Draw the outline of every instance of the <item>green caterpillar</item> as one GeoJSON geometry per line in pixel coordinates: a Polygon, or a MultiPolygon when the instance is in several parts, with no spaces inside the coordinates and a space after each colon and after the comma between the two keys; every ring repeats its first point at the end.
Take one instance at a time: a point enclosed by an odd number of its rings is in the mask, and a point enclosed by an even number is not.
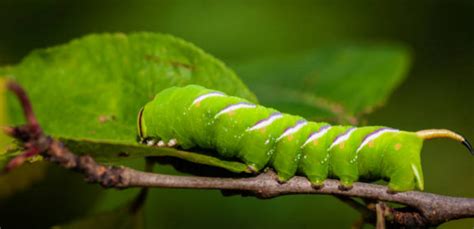
{"type": "Polygon", "coordinates": [[[434,138],[451,138],[463,143],[472,152],[472,147],[463,137],[449,130],[426,130],[415,132],[408,132],[380,126],[361,127],[343,126],[332,126],[326,123],[310,122],[298,116],[281,113],[276,110],[251,103],[241,98],[226,95],[221,92],[194,85],[183,87],[171,87],[157,94],[155,98],[141,109],[138,116],[138,135],[142,141],[150,145],[173,147],[178,145],[185,149],[196,147],[215,150],[221,157],[241,160],[255,173],[266,167],[272,167],[277,173],[279,182],[285,182],[298,173],[304,175],[316,187],[321,187],[328,177],[340,179],[342,189],[348,189],[359,179],[371,181],[382,179],[389,180],[388,188],[392,191],[423,190],[424,184],[420,156],[423,140],[434,138]]]}

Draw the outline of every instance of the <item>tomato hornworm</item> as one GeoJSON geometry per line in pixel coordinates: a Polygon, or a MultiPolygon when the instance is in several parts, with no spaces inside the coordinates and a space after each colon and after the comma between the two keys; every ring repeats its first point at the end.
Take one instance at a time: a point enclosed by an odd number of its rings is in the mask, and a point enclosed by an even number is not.
{"type": "Polygon", "coordinates": [[[420,153],[424,140],[435,138],[451,138],[464,144],[473,153],[472,147],[464,137],[449,130],[437,129],[409,132],[381,126],[358,127],[326,124],[322,122],[310,122],[299,116],[281,113],[274,109],[250,103],[244,99],[227,95],[221,92],[194,85],[183,87],[174,87],[166,89],[157,94],[155,98],[141,109],[138,116],[138,135],[143,142],[152,145],[171,147],[177,146],[187,149],[195,147],[215,150],[219,157],[242,161],[254,172],[258,172],[267,167],[273,168],[277,173],[279,182],[285,182],[298,173],[306,176],[313,186],[320,188],[327,177],[339,178],[342,189],[349,189],[355,181],[362,180],[371,181],[382,179],[389,181],[388,188],[392,191],[423,190],[424,182],[420,158],[420,153]]]}

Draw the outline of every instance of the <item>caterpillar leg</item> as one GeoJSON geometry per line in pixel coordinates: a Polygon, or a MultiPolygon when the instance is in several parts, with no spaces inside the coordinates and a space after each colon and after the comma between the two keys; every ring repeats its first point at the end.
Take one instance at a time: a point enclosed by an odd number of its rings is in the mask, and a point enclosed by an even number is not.
{"type": "Polygon", "coordinates": [[[275,152],[273,156],[272,167],[277,171],[278,177],[279,182],[286,182],[295,175],[297,171],[299,166],[299,162],[303,156],[303,152],[301,147],[303,143],[307,140],[309,134],[316,128],[310,124],[305,120],[297,116],[288,116],[288,123],[283,126],[287,127],[277,139],[275,147],[275,152]]]}
{"type": "Polygon", "coordinates": [[[152,139],[143,139],[139,142],[142,144],[149,145],[147,146],[152,146],[156,145],[159,141],[160,140],[152,139]]]}
{"type": "Polygon", "coordinates": [[[176,147],[178,144],[177,140],[175,139],[171,139],[166,145],[169,147],[176,147]]]}
{"type": "Polygon", "coordinates": [[[301,174],[305,175],[310,182],[313,187],[317,189],[324,187],[324,182],[327,178],[329,170],[329,161],[330,155],[326,148],[328,148],[327,143],[329,141],[324,141],[324,138],[331,128],[331,126],[325,123],[310,123],[310,125],[313,125],[313,131],[307,138],[301,147],[303,151],[298,170],[301,174]]]}
{"type": "Polygon", "coordinates": [[[171,139],[167,142],[166,142],[162,140],[152,139],[148,139],[141,142],[149,146],[162,147],[166,147],[173,148],[177,146],[178,146],[178,144],[177,140],[173,138],[174,139],[171,139]]]}
{"type": "Polygon", "coordinates": [[[283,183],[287,182],[288,180],[294,176],[294,172],[293,174],[290,172],[285,172],[279,171],[281,172],[277,172],[277,178],[278,182],[283,183]]]}
{"type": "Polygon", "coordinates": [[[340,184],[339,189],[344,190],[348,190],[352,189],[353,185],[353,184],[357,179],[352,178],[354,177],[347,176],[343,176],[341,177],[340,178],[340,184]]]}
{"type": "Polygon", "coordinates": [[[165,147],[167,144],[163,141],[161,140],[159,141],[154,145],[160,147],[165,147]]]}
{"type": "Polygon", "coordinates": [[[396,170],[390,177],[390,182],[389,180],[388,188],[390,192],[400,192],[412,190],[415,188],[415,177],[413,173],[411,168],[407,167],[403,167],[396,170]]]}
{"type": "Polygon", "coordinates": [[[326,178],[321,176],[313,175],[306,175],[308,180],[309,180],[313,188],[319,189],[323,187],[324,187],[324,182],[326,178]]]}
{"type": "Polygon", "coordinates": [[[274,143],[270,140],[270,136],[266,135],[263,131],[261,132],[248,134],[243,140],[243,145],[239,153],[239,157],[244,163],[248,165],[250,170],[254,172],[260,171],[269,161],[274,151],[275,150],[271,148],[274,143]],[[269,144],[265,144],[266,141],[269,144]]]}

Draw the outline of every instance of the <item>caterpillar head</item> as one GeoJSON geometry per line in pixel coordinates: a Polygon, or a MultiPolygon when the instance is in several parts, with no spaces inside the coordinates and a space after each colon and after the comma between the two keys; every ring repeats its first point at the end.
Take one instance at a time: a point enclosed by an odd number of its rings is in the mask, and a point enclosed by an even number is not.
{"type": "Polygon", "coordinates": [[[172,116],[170,110],[167,105],[172,99],[173,95],[177,89],[176,87],[172,87],[162,91],[156,95],[154,99],[141,108],[138,113],[137,122],[137,134],[140,142],[143,142],[147,140],[160,140],[163,136],[163,131],[167,129],[166,127],[168,124],[166,121],[172,116]]]}
{"type": "Polygon", "coordinates": [[[162,141],[169,147],[176,145],[178,142],[180,147],[187,148],[193,146],[192,142],[190,140],[191,134],[187,131],[192,119],[184,114],[188,112],[191,105],[201,98],[205,98],[205,95],[218,93],[220,95],[224,95],[222,93],[196,85],[188,85],[184,87],[171,87],[163,90],[156,95],[153,100],[149,102],[138,112],[137,127],[137,133],[139,140],[143,142],[146,141],[149,145],[153,142],[158,143],[162,141]]]}

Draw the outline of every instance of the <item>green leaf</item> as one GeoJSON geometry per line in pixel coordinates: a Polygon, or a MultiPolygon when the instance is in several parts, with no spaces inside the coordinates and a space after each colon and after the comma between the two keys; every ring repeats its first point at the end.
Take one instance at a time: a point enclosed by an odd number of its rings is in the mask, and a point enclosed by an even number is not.
{"type": "MultiPolygon", "coordinates": [[[[255,98],[233,72],[222,63],[191,44],[171,36],[148,33],[128,34],[113,34],[91,35],[60,46],[34,51],[7,73],[17,80],[27,91],[32,101],[37,117],[47,133],[57,137],[109,140],[131,143],[136,143],[136,117],[140,108],[160,91],[171,86],[191,84],[198,84],[255,101],[255,98]]],[[[14,124],[22,123],[22,113],[13,106],[16,102],[9,101],[8,111],[14,124]]]]}
{"type": "Polygon", "coordinates": [[[87,154],[93,156],[97,161],[114,164],[120,164],[121,161],[125,159],[129,160],[136,158],[141,158],[149,156],[158,156],[162,157],[165,156],[183,159],[191,162],[223,168],[233,172],[240,173],[244,172],[249,173],[251,172],[245,164],[233,161],[225,161],[214,157],[199,153],[195,153],[173,149],[174,148],[161,148],[151,147],[141,144],[135,144],[135,145],[112,142],[85,140],[77,140],[61,138],[59,140],[64,143],[69,147],[73,149],[75,154],[87,154]]]}
{"type": "MultiPolygon", "coordinates": [[[[7,107],[6,100],[6,95],[7,91],[6,82],[5,78],[0,78],[0,126],[5,126],[8,124],[8,120],[6,111],[7,107]]],[[[6,158],[10,156],[6,154],[10,151],[8,149],[11,144],[13,139],[6,135],[1,132],[0,133],[0,164],[2,160],[2,158],[6,158]]],[[[0,75],[1,77],[2,73],[6,72],[8,68],[0,68],[0,75]]]]}
{"type": "MultiPolygon", "coordinates": [[[[195,46],[180,39],[167,35],[148,33],[126,34],[112,34],[90,35],[61,46],[33,51],[16,66],[2,69],[0,73],[16,80],[26,89],[32,102],[34,110],[45,132],[55,137],[95,144],[105,143],[136,147],[134,150],[127,148],[131,153],[144,148],[138,145],[136,139],[136,120],[139,109],[160,91],[171,86],[193,84],[197,84],[223,91],[231,95],[239,96],[256,102],[256,98],[232,71],[219,61],[195,46]]],[[[17,124],[24,123],[21,111],[15,98],[10,95],[7,99],[7,110],[10,123],[17,124]]],[[[162,150],[154,149],[157,155],[162,155],[162,150]]],[[[71,145],[71,150],[75,151],[75,145],[71,145]]],[[[154,154],[147,149],[147,154],[154,154]]]]}
{"type": "MultiPolygon", "coordinates": [[[[9,197],[14,194],[28,189],[34,184],[39,182],[45,177],[47,169],[47,163],[28,163],[20,168],[15,169],[7,174],[0,175],[0,199],[4,199],[9,197]]],[[[4,168],[3,167],[0,162],[0,168],[4,168]]],[[[2,158],[0,158],[1,163],[2,158]]]]}
{"type": "MultiPolygon", "coordinates": [[[[0,199],[5,199],[16,193],[26,190],[36,183],[40,182],[46,176],[47,167],[45,163],[28,163],[34,161],[40,156],[29,159],[25,164],[26,165],[5,174],[0,173],[0,199]]],[[[8,162],[12,158],[23,152],[13,144],[13,139],[6,135],[0,130],[0,171],[8,162]]],[[[5,111],[6,107],[5,100],[6,90],[5,79],[0,78],[0,111],[5,111]]],[[[0,112],[0,126],[5,126],[8,122],[6,112],[0,112]]],[[[0,68],[0,73],[7,69],[5,68],[0,68]]]]}
{"type": "Polygon", "coordinates": [[[262,59],[242,65],[237,68],[243,79],[258,96],[262,104],[274,107],[286,112],[290,112],[302,115],[309,118],[314,117],[318,119],[335,119],[339,122],[347,123],[355,123],[360,115],[371,111],[385,102],[395,88],[405,79],[410,60],[408,51],[402,47],[391,45],[341,45],[317,49],[307,53],[290,57],[262,59]]]}

